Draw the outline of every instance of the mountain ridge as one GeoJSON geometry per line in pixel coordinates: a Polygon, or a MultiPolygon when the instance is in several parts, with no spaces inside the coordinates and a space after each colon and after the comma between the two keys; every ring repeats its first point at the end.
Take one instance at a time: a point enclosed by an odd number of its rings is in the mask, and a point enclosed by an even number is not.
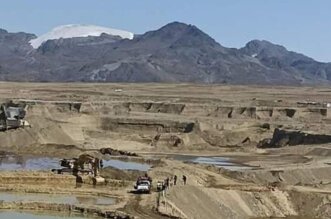
{"type": "Polygon", "coordinates": [[[331,63],[318,62],[311,58],[299,53],[289,51],[283,46],[271,43],[265,40],[253,40],[249,42],[242,48],[226,48],[196,26],[178,22],[172,22],[156,30],[150,31],[140,35],[135,35],[130,39],[125,39],[105,33],[95,36],[53,39],[45,41],[36,50],[29,44],[29,40],[38,38],[34,35],[26,33],[10,33],[0,28],[0,80],[19,81],[36,81],[69,82],[73,81],[94,82],[165,82],[169,83],[180,82],[206,83],[243,84],[302,85],[307,84],[329,84],[331,80],[331,63]]]}

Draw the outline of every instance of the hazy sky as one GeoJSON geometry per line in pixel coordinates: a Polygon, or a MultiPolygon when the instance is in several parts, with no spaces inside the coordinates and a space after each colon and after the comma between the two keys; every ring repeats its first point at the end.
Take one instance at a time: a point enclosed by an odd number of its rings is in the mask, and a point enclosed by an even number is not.
{"type": "Polygon", "coordinates": [[[75,23],[80,24],[92,24],[122,29],[142,34],[146,31],[156,29],[172,21],[179,21],[195,25],[213,37],[224,46],[240,48],[253,39],[265,39],[286,46],[288,49],[303,53],[321,61],[331,61],[331,0],[0,0],[0,27],[12,32],[23,31],[38,34],[42,34],[59,25],[75,23]]]}

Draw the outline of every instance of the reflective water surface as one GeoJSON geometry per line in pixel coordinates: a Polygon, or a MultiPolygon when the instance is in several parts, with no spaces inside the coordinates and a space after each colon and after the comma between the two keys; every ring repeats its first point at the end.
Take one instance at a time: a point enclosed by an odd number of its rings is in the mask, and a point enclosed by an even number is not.
{"type": "MultiPolygon", "coordinates": [[[[0,155],[0,171],[3,170],[7,171],[22,170],[38,171],[43,170],[59,169],[63,167],[60,166],[60,159],[58,158],[41,157],[27,156],[23,156],[11,154],[5,155],[0,155]]],[[[123,170],[129,170],[127,169],[133,170],[146,171],[150,169],[150,165],[133,162],[124,161],[116,160],[110,159],[112,160],[103,160],[104,167],[112,167],[123,170]]]]}
{"type": "Polygon", "coordinates": [[[177,160],[186,161],[197,163],[214,165],[218,167],[221,167],[228,170],[235,171],[239,171],[243,170],[252,169],[253,167],[238,163],[233,162],[230,158],[226,157],[216,157],[198,156],[180,155],[172,155],[171,157],[177,160]]]}
{"type": "Polygon", "coordinates": [[[61,215],[56,215],[56,216],[40,214],[34,213],[30,213],[10,211],[0,211],[0,218],[3,219],[59,219],[57,218],[64,219],[68,218],[73,219],[87,219],[84,217],[71,216],[61,215]]]}
{"type": "Polygon", "coordinates": [[[86,196],[57,194],[53,194],[31,193],[18,193],[4,192],[0,192],[0,200],[7,202],[44,202],[48,203],[65,204],[73,204],[96,205],[111,205],[115,203],[115,199],[108,197],[102,197],[86,196]]]}

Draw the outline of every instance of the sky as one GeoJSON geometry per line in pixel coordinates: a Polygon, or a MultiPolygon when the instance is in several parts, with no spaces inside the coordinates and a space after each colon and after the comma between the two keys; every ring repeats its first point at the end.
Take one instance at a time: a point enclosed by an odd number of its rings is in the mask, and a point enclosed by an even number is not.
{"type": "Polygon", "coordinates": [[[290,50],[302,53],[320,61],[331,62],[331,0],[0,0],[0,27],[11,32],[23,31],[39,35],[47,32],[57,26],[67,24],[89,24],[121,29],[130,31],[138,34],[157,29],[170,22],[177,21],[195,25],[224,46],[238,48],[242,47],[249,41],[255,39],[267,40],[277,44],[283,45],[290,50]]]}

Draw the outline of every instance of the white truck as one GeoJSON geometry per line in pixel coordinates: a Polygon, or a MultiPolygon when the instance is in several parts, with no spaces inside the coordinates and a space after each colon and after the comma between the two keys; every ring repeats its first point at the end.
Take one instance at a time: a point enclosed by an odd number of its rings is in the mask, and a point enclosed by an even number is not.
{"type": "Polygon", "coordinates": [[[139,177],[137,181],[135,187],[134,185],[134,189],[135,189],[137,193],[150,193],[151,191],[151,180],[149,178],[145,177],[139,177]]]}

